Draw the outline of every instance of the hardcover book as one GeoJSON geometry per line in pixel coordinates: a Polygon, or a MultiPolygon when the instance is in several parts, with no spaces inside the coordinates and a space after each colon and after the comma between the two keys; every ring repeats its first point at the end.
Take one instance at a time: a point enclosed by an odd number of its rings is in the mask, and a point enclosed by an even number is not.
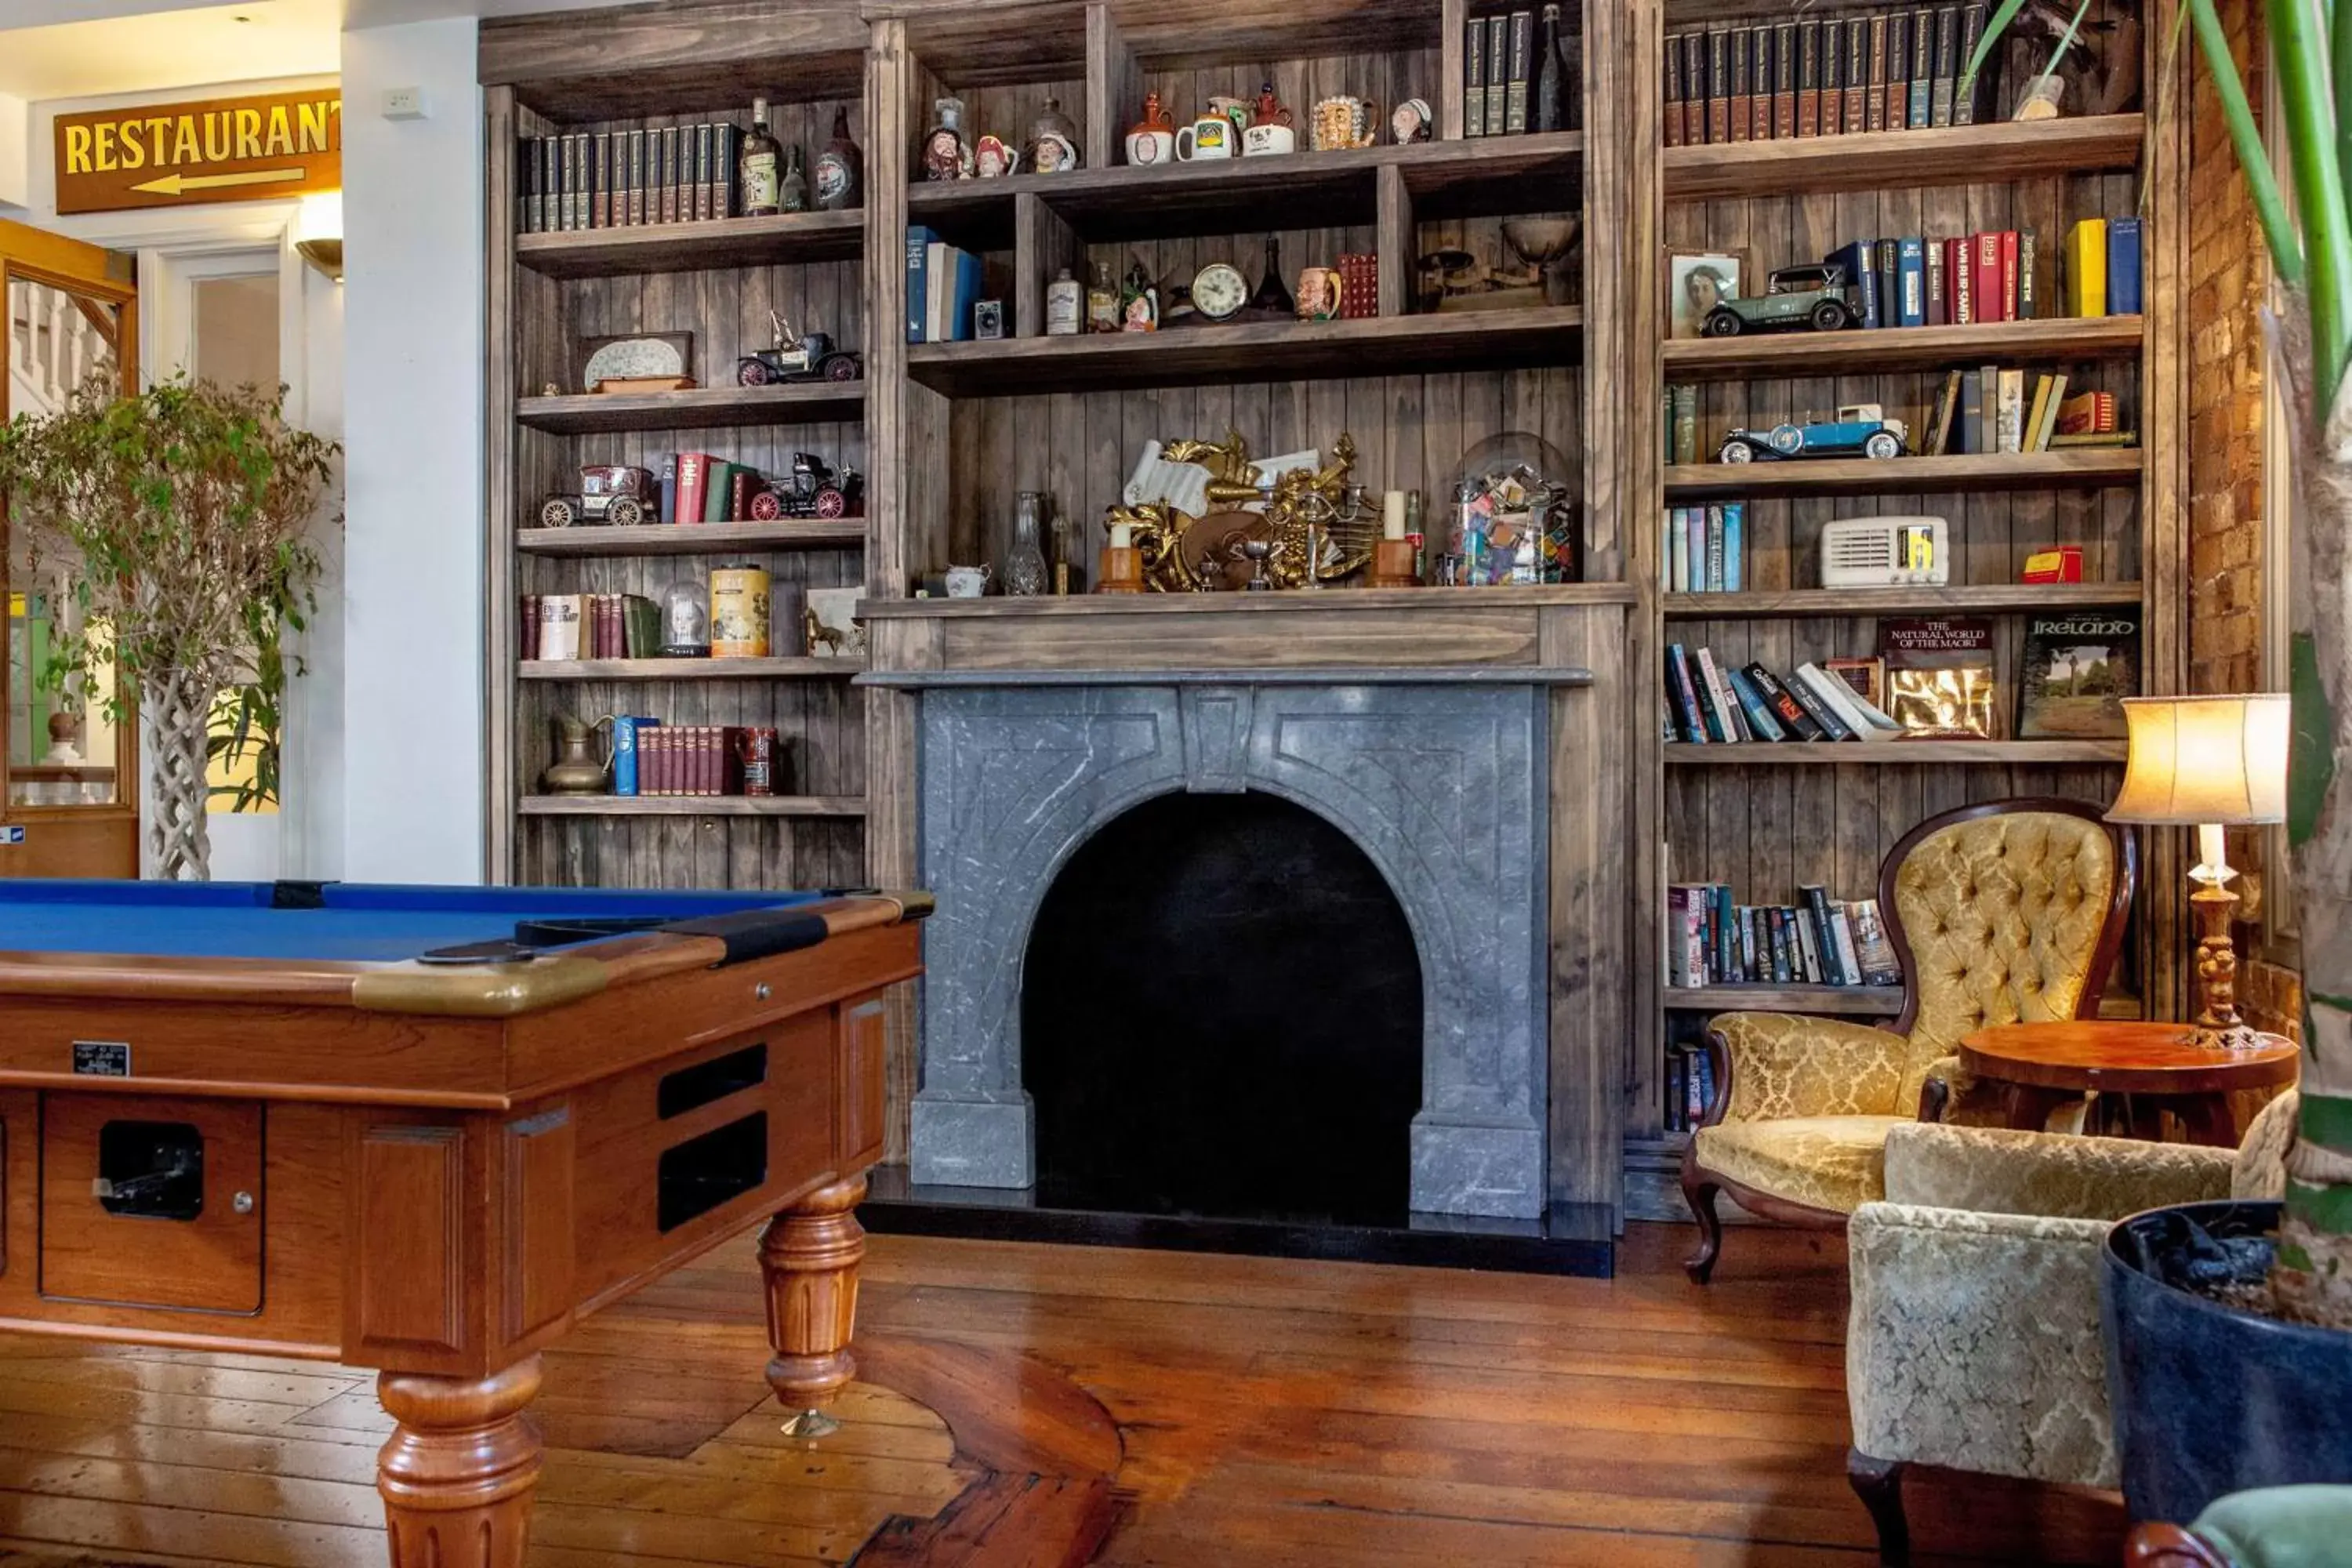
{"type": "Polygon", "coordinates": [[[1753,49],[1749,140],[1769,141],[1775,135],[1774,88],[1777,79],[1776,51],[1777,29],[1769,25],[1753,28],[1753,49]]]}
{"type": "Polygon", "coordinates": [[[1935,72],[1935,16],[1932,9],[1922,7],[1912,15],[1908,29],[1911,45],[1911,60],[1906,122],[1910,129],[1927,128],[1931,123],[1932,92],[1935,72]]]}
{"type": "MultiPolygon", "coordinates": [[[[1682,146],[1685,98],[1682,66],[1683,36],[1674,34],[1664,41],[1662,99],[1664,144],[1668,147],[1682,146]]],[[[1465,87],[1465,96],[1482,93],[1484,89],[1465,87]]],[[[1481,97],[1478,110],[1483,117],[1483,100],[1481,97]]],[[[1465,82],[1468,76],[1467,64],[1465,60],[1465,82]]]]}
{"type": "Polygon", "coordinates": [[[1867,102],[1872,79],[1871,41],[1874,24],[1855,16],[1845,23],[1845,59],[1843,94],[1841,109],[1841,132],[1846,134],[1861,133],[1867,126],[1867,102]]]}
{"type": "Polygon", "coordinates": [[[1798,116],[1799,46],[1797,23],[1779,23],[1774,29],[1773,132],[1774,139],[1791,139],[1797,134],[1798,116]]]}
{"type": "Polygon", "coordinates": [[[1820,135],[1821,80],[1821,23],[1815,19],[1797,23],[1799,54],[1796,108],[1796,135],[1801,138],[1811,138],[1820,135]]]}
{"type": "Polygon", "coordinates": [[[1844,84],[1843,68],[1845,23],[1832,17],[1822,22],[1820,76],[1819,134],[1825,136],[1843,134],[1844,84]]]}
{"type": "Polygon", "coordinates": [[[1879,650],[1885,670],[1886,712],[1910,735],[1990,739],[1993,734],[1995,683],[1991,623],[1972,617],[1892,618],[1880,622],[1879,650]]]}
{"type": "Polygon", "coordinates": [[[1896,131],[1907,128],[1911,52],[1911,17],[1899,11],[1887,18],[1886,64],[1883,97],[1883,130],[1896,131]]]}
{"type": "Polygon", "coordinates": [[[1729,140],[1734,142],[1745,142],[1751,139],[1753,121],[1754,46],[1759,28],[1743,27],[1733,33],[1730,43],[1730,65],[1732,79],[1730,100],[1729,140]]]}
{"type": "Polygon", "coordinates": [[[2017,735],[2023,739],[2074,739],[2123,738],[2127,732],[2120,699],[2138,695],[2141,623],[2137,611],[2104,610],[2031,619],[2021,660],[2017,735]]]}
{"type": "Polygon", "coordinates": [[[1867,35],[1867,73],[1864,87],[1864,128],[1869,132],[1882,132],[1887,128],[1885,109],[1888,95],[1890,21],[1885,15],[1875,15],[1870,19],[1867,35]]]}
{"type": "MultiPolygon", "coordinates": [[[[1969,91],[1960,91],[1956,80],[1952,121],[1955,125],[1972,125],[1979,118],[1979,107],[1997,65],[1997,56],[1988,58],[1983,69],[1969,91]]],[[[1988,5],[1979,0],[1963,8],[1958,69],[1964,73],[1980,41],[1988,20],[1988,5]]]]}
{"type": "Polygon", "coordinates": [[[1485,121],[1485,133],[1490,136],[1504,134],[1507,124],[1509,84],[1509,17],[1506,15],[1496,15],[1487,19],[1486,55],[1488,86],[1485,121]]]}
{"type": "Polygon", "coordinates": [[[1528,103],[1532,50],[1533,12],[1520,9],[1508,16],[1508,72],[1507,78],[1504,132],[1519,135],[1528,130],[1528,103]]]}
{"type": "Polygon", "coordinates": [[[1959,30],[1958,6],[1948,5],[1937,8],[1935,17],[1934,58],[1930,102],[1930,123],[1936,127],[1949,127],[1954,121],[1956,77],[1966,62],[1958,58],[1959,30]]]}
{"type": "Polygon", "coordinates": [[[1707,110],[1707,142],[1717,144],[1728,142],[1732,89],[1729,60],[1730,35],[1727,30],[1718,29],[1707,34],[1709,97],[1707,110]]]}
{"type": "MultiPolygon", "coordinates": [[[[1465,136],[1484,136],[1486,96],[1486,21],[1474,17],[1465,24],[1464,132],[1465,136]]],[[[1686,34],[1681,41],[1687,46],[1688,37],[1686,34]]]]}

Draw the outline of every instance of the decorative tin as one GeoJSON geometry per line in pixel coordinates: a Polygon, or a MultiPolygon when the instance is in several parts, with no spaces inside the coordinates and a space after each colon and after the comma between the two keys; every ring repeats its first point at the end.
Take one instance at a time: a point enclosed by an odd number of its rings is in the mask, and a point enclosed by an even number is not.
{"type": "Polygon", "coordinates": [[[771,574],[763,568],[750,566],[726,566],[713,569],[710,574],[710,651],[713,658],[764,658],[770,654],[770,609],[771,574]]]}

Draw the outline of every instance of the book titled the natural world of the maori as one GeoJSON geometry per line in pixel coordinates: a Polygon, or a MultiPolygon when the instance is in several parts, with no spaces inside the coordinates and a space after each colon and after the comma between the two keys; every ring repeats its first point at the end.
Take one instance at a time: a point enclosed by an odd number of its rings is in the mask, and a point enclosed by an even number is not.
{"type": "Polygon", "coordinates": [[[1995,678],[1991,624],[1979,618],[1931,617],[1885,620],[1880,626],[1880,651],[1885,668],[1886,710],[1909,735],[1956,738],[1992,738],[1995,678]]]}
{"type": "Polygon", "coordinates": [[[2021,662],[2017,736],[2026,739],[2080,739],[2123,738],[2127,731],[2120,699],[2138,695],[2141,623],[2136,611],[2102,610],[2053,616],[2036,616],[2030,622],[2021,662]]]}

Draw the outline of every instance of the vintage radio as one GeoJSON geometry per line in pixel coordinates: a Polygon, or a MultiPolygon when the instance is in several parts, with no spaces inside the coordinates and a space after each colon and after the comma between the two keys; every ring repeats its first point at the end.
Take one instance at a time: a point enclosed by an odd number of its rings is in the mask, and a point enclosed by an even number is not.
{"type": "Polygon", "coordinates": [[[1948,523],[1942,517],[1902,516],[1836,521],[1824,525],[1821,540],[1820,581],[1824,589],[1947,584],[1949,574],[1948,523]]]}

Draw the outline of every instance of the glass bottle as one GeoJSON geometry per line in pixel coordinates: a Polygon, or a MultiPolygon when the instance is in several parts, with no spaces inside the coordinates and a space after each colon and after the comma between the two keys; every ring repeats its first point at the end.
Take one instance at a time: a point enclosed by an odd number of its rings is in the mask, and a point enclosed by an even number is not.
{"type": "Polygon", "coordinates": [[[1288,320],[1296,317],[1296,300],[1283,279],[1278,236],[1268,234],[1265,243],[1265,258],[1264,273],[1249,303],[1249,309],[1254,315],[1288,320]]]}
{"type": "Polygon", "coordinates": [[[1016,596],[1034,596],[1045,594],[1048,584],[1047,568],[1041,543],[1044,493],[1024,490],[1018,500],[1013,543],[1004,559],[1002,579],[1006,595],[1016,596]]]}
{"type": "Polygon", "coordinates": [[[781,145],[768,129],[768,105],[765,98],[754,98],[751,128],[743,140],[739,158],[738,175],[744,216],[771,216],[780,211],[780,180],[781,145]]]}
{"type": "Polygon", "coordinates": [[[1052,530],[1054,541],[1053,592],[1057,595],[1084,595],[1087,591],[1087,563],[1083,557],[1083,530],[1066,513],[1056,512],[1052,530]]]}
{"type": "MultiPolygon", "coordinates": [[[[1546,4],[1542,9],[1543,38],[1539,66],[1536,79],[1530,129],[1537,132],[1556,132],[1568,129],[1567,95],[1572,89],[1569,64],[1562,46],[1560,31],[1560,6],[1557,4],[1546,4]]],[[[1580,82],[1573,89],[1580,91],[1580,82]]]]}
{"type": "Polygon", "coordinates": [[[1075,278],[1070,268],[1064,267],[1046,290],[1045,331],[1047,335],[1074,335],[1081,331],[1086,311],[1085,299],[1086,291],[1075,278]]]}
{"type": "Polygon", "coordinates": [[[974,177],[975,153],[973,143],[962,123],[965,105],[960,99],[948,97],[935,100],[935,123],[924,137],[921,163],[927,181],[953,181],[974,177]]]}
{"type": "Polygon", "coordinates": [[[814,176],[816,205],[824,211],[852,210],[862,205],[862,153],[850,133],[846,107],[837,107],[831,140],[815,160],[814,176]]]}
{"type": "Polygon", "coordinates": [[[1090,332],[1110,332],[1118,331],[1120,326],[1120,296],[1106,264],[1098,260],[1093,264],[1093,278],[1087,298],[1087,331],[1090,332]]]}
{"type": "Polygon", "coordinates": [[[780,185],[779,205],[783,213],[800,213],[809,210],[809,188],[800,147],[795,144],[788,149],[785,168],[780,185]]]}

